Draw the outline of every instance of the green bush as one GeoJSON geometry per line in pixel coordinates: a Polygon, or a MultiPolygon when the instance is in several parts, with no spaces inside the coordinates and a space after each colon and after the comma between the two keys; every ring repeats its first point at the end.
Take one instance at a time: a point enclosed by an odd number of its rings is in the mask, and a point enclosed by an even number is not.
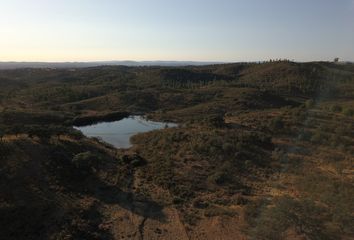
{"type": "Polygon", "coordinates": [[[208,179],[209,181],[218,185],[223,185],[229,178],[228,179],[228,174],[225,172],[221,170],[220,170],[216,172],[210,176],[209,177],[208,179]]]}
{"type": "Polygon", "coordinates": [[[146,164],[146,160],[144,159],[140,156],[136,154],[132,154],[134,155],[126,155],[122,156],[122,161],[127,164],[131,164],[134,167],[138,167],[142,166],[146,164]]]}
{"type": "Polygon", "coordinates": [[[302,131],[301,131],[298,137],[299,140],[304,141],[310,141],[312,137],[312,133],[313,132],[304,130],[302,131]]]}
{"type": "Polygon", "coordinates": [[[354,116],[354,109],[348,108],[347,108],[343,110],[343,114],[350,117],[354,116]]]}
{"type": "Polygon", "coordinates": [[[90,171],[92,167],[93,168],[97,167],[98,162],[99,164],[100,157],[99,155],[91,153],[90,151],[86,152],[85,152],[77,154],[72,158],[72,162],[77,169],[85,171],[90,171]]]}
{"type": "Polygon", "coordinates": [[[213,183],[219,185],[223,185],[229,183],[231,183],[234,177],[234,172],[233,170],[234,168],[230,162],[225,162],[224,164],[211,175],[209,176],[208,180],[213,183]]]}
{"type": "Polygon", "coordinates": [[[204,215],[207,217],[224,216],[228,216],[232,217],[238,214],[235,211],[235,210],[225,207],[215,206],[210,206],[205,210],[204,215]]]}
{"type": "Polygon", "coordinates": [[[11,148],[9,143],[0,141],[0,159],[3,159],[10,153],[11,149],[11,148]]]}
{"type": "Polygon", "coordinates": [[[222,145],[222,150],[223,148],[224,153],[228,154],[232,154],[234,152],[235,148],[236,147],[232,144],[227,142],[222,145]]]}
{"type": "Polygon", "coordinates": [[[305,107],[308,108],[313,108],[315,104],[315,101],[312,99],[310,99],[305,102],[305,107]]]}
{"type": "Polygon", "coordinates": [[[311,138],[311,142],[320,144],[321,142],[322,144],[322,137],[321,133],[318,133],[318,132],[314,134],[311,138]]]}
{"type": "Polygon", "coordinates": [[[4,134],[5,136],[5,132],[1,127],[0,129],[0,142],[4,141],[3,140],[4,134]]]}
{"type": "Polygon", "coordinates": [[[343,141],[342,142],[342,137],[338,134],[332,134],[329,139],[329,142],[332,147],[335,147],[340,145],[343,141]]]}
{"type": "Polygon", "coordinates": [[[331,111],[334,112],[338,113],[342,111],[342,107],[338,105],[332,105],[331,107],[331,111]]]}
{"type": "Polygon", "coordinates": [[[282,117],[278,116],[276,118],[272,119],[272,120],[269,127],[270,127],[270,129],[274,132],[279,132],[283,130],[284,129],[284,125],[285,125],[282,117]]]}
{"type": "Polygon", "coordinates": [[[327,142],[328,138],[328,134],[326,134],[319,129],[317,129],[314,133],[311,138],[311,142],[317,144],[323,144],[327,142]]]}
{"type": "Polygon", "coordinates": [[[195,199],[193,202],[193,207],[201,209],[203,209],[207,208],[210,204],[207,202],[200,199],[195,199]]]}

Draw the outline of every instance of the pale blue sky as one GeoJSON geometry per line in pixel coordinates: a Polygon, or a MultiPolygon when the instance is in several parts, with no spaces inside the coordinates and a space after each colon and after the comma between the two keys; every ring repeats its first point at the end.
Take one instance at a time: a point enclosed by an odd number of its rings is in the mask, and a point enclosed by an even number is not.
{"type": "Polygon", "coordinates": [[[0,0],[0,61],[82,61],[105,60],[185,60],[208,61],[246,61],[263,60],[271,58],[287,58],[299,61],[322,60],[331,60],[337,56],[344,60],[354,61],[354,0],[0,0]]]}

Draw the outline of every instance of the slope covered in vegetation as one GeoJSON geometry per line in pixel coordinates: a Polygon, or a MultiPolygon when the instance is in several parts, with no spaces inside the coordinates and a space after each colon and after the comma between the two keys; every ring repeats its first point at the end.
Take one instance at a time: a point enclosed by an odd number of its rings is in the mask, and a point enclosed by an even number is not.
{"type": "Polygon", "coordinates": [[[354,233],[353,179],[354,131],[354,65],[319,62],[309,63],[284,62],[252,63],[178,67],[137,67],[111,66],[77,69],[24,69],[0,71],[0,239],[177,239],[283,239],[353,239],[354,233]],[[137,135],[132,138],[133,147],[127,150],[117,149],[97,139],[89,139],[72,128],[73,123],[119,118],[128,114],[145,114],[151,119],[175,121],[181,125],[177,128],[159,130],[137,135]]]}

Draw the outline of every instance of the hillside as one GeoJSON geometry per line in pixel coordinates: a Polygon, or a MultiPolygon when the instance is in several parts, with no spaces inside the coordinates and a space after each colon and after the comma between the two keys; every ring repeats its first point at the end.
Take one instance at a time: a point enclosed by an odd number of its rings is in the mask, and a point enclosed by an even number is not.
{"type": "Polygon", "coordinates": [[[0,69],[5,70],[13,69],[30,68],[57,68],[61,69],[72,68],[85,68],[89,67],[110,66],[117,66],[121,65],[130,66],[185,66],[192,65],[199,66],[204,65],[215,64],[217,63],[207,62],[183,61],[107,61],[85,62],[0,62],[0,69]]]}
{"type": "Polygon", "coordinates": [[[262,63],[243,63],[197,66],[140,66],[136,67],[118,66],[60,69],[18,69],[0,70],[0,239],[233,239],[354,239],[354,64],[337,64],[324,62],[298,63],[282,61],[262,63]],[[146,114],[149,119],[173,121],[180,124],[178,128],[166,129],[135,135],[132,139],[133,147],[127,150],[117,149],[95,138],[88,138],[72,128],[74,122],[108,120],[128,114],[146,114]]]}

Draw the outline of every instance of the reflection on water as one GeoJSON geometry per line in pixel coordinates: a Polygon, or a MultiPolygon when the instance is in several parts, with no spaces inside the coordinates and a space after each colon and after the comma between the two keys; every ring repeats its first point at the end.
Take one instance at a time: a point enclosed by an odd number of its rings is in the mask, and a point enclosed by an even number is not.
{"type": "Polygon", "coordinates": [[[111,122],[104,122],[93,125],[81,127],[74,127],[81,131],[85,136],[92,137],[97,137],[101,138],[105,142],[109,143],[118,148],[127,148],[131,146],[130,137],[138,133],[146,132],[159,129],[162,129],[166,127],[175,127],[178,125],[173,123],[156,122],[147,120],[140,116],[130,116],[132,117],[125,118],[119,121],[111,122]]]}

